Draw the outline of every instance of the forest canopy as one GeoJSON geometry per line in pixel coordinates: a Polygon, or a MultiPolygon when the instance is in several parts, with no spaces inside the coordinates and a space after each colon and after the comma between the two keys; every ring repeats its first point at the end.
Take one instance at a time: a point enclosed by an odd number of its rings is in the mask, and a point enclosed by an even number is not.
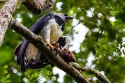
{"type": "MultiPolygon", "coordinates": [[[[73,41],[71,47],[70,45],[70,49],[75,56],[77,60],[77,63],[84,67],[85,66],[87,66],[91,68],[99,71],[104,75],[113,83],[117,82],[120,83],[124,83],[125,81],[125,70],[124,72],[125,64],[125,32],[125,1],[123,0],[91,0],[93,1],[87,0],[56,0],[55,4],[51,10],[47,10],[37,15],[34,14],[30,11],[22,4],[17,4],[19,5],[16,10],[13,14],[13,17],[22,24],[29,28],[42,16],[50,11],[66,13],[69,15],[74,17],[73,21],[70,21],[65,27],[64,35],[67,35],[71,37],[73,41]],[[79,39],[77,41],[76,39],[79,35],[79,39]]],[[[19,67],[16,62],[13,53],[18,44],[23,40],[23,37],[10,28],[10,25],[5,35],[3,43],[1,47],[0,48],[0,82],[3,83],[8,83],[6,82],[13,83],[20,83],[28,81],[30,83],[37,83],[40,77],[41,76],[46,79],[45,82],[54,80],[53,81],[54,83],[58,83],[59,81],[60,75],[58,74],[54,74],[53,71],[55,67],[47,66],[43,68],[36,70],[29,69],[24,73],[21,72],[19,67]]],[[[86,71],[81,73],[83,74],[82,75],[90,80],[91,83],[101,83],[94,75],[89,73],[86,71]]],[[[62,77],[64,83],[74,83],[74,80],[67,74],[65,74],[63,78],[62,77]]],[[[0,7],[2,8],[2,6],[6,3],[0,3],[0,7]]]]}

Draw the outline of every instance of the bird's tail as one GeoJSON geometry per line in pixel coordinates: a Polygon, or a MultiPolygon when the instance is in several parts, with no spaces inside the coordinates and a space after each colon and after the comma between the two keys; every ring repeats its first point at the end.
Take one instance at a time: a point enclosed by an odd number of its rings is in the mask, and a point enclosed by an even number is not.
{"type": "Polygon", "coordinates": [[[27,66],[27,59],[25,53],[27,45],[28,47],[29,42],[26,40],[25,40],[19,44],[16,49],[14,53],[15,57],[15,59],[17,62],[17,64],[21,66],[21,71],[24,72],[25,72],[25,71],[27,68],[26,64],[27,66]]]}

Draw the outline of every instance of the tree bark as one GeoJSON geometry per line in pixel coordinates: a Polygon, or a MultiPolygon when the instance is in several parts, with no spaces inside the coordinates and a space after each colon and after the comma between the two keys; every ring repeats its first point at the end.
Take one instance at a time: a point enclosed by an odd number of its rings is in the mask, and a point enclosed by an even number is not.
{"type": "Polygon", "coordinates": [[[33,13],[35,14],[39,14],[44,11],[47,10],[51,10],[49,9],[53,8],[53,6],[56,0],[25,0],[23,3],[27,8],[29,10],[33,13]]]}
{"type": "Polygon", "coordinates": [[[107,78],[98,71],[90,68],[88,67],[82,67],[78,64],[73,62],[69,64],[71,65],[75,68],[80,71],[84,71],[82,72],[86,71],[91,74],[95,75],[102,83],[111,83],[107,78]]]}
{"type": "Polygon", "coordinates": [[[11,20],[12,15],[15,11],[17,6],[18,3],[19,5],[19,0],[8,0],[2,8],[1,10],[0,8],[0,47],[2,44],[4,39],[4,35],[6,31],[8,28],[9,24],[11,20]]]}

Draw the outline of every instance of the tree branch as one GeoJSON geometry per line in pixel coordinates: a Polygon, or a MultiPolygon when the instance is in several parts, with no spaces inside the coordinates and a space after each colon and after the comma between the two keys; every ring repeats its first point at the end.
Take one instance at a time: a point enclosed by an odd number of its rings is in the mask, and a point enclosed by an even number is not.
{"type": "Polygon", "coordinates": [[[4,6],[0,9],[0,45],[1,47],[4,37],[4,35],[6,31],[8,28],[8,26],[11,20],[12,15],[16,9],[17,5],[19,2],[19,0],[7,0],[7,1],[4,6]]]}
{"type": "MultiPolygon", "coordinates": [[[[4,39],[4,35],[8,28],[8,26],[10,22],[12,15],[15,11],[17,7],[17,5],[18,5],[22,2],[18,2],[22,0],[6,0],[6,2],[4,6],[0,9],[0,46],[1,46],[4,39]]],[[[23,4],[31,11],[35,14],[38,14],[45,10],[48,10],[52,8],[55,2],[55,0],[24,0],[23,4]]]]}
{"type": "Polygon", "coordinates": [[[24,37],[28,40],[39,49],[40,49],[43,54],[44,52],[44,56],[50,60],[53,64],[59,68],[64,71],[72,77],[73,77],[76,82],[81,83],[89,83],[89,81],[85,78],[84,78],[80,72],[70,65],[65,62],[60,56],[64,56],[58,51],[55,51],[51,49],[50,48],[50,47],[46,45],[40,36],[38,36],[31,32],[31,31],[21,24],[13,19],[12,20],[11,22],[12,26],[11,28],[24,37]]]}
{"type": "Polygon", "coordinates": [[[106,83],[111,83],[107,78],[98,71],[90,68],[88,67],[82,67],[78,64],[73,62],[69,64],[71,65],[75,68],[81,71],[86,71],[95,75],[101,82],[106,83]]]}
{"type": "Polygon", "coordinates": [[[56,0],[24,0],[23,4],[27,7],[27,9],[31,11],[31,12],[35,14],[39,14],[44,11],[47,10],[53,9],[52,8],[56,0]]]}

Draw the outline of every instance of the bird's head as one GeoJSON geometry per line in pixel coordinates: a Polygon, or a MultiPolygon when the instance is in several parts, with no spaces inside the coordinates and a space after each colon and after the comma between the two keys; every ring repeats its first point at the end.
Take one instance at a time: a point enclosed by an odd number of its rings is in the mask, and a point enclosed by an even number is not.
{"type": "Polygon", "coordinates": [[[74,18],[68,15],[69,14],[61,13],[57,13],[56,15],[60,17],[64,22],[68,22],[70,20],[74,18]]]}

